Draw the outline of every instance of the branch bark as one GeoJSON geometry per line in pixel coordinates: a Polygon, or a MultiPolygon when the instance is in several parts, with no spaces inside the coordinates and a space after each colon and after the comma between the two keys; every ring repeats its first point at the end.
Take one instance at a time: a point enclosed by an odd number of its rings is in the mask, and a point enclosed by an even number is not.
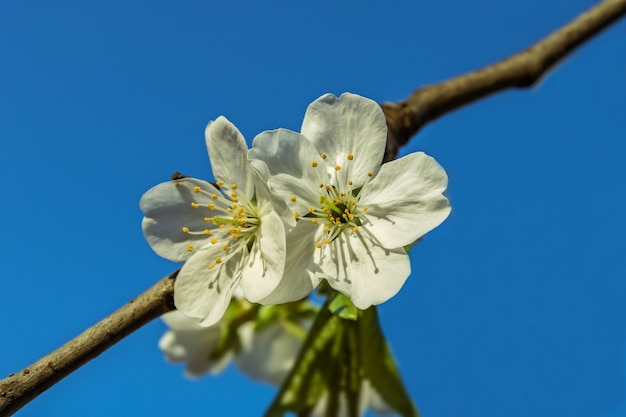
{"type": "Polygon", "coordinates": [[[439,83],[422,87],[414,91],[410,97],[397,103],[383,103],[382,107],[387,119],[388,127],[388,137],[385,161],[394,159],[400,147],[404,145],[426,124],[453,110],[494,93],[510,88],[528,88],[538,81],[549,69],[586,41],[626,14],[626,0],[604,0],[569,23],[532,46],[504,60],[475,71],[439,83]]]}
{"type": "MultiPolygon", "coordinates": [[[[510,88],[523,88],[531,86],[550,68],[584,42],[626,14],[626,0],[605,0],[581,15],[570,23],[529,48],[498,63],[443,82],[418,89],[408,98],[398,103],[383,103],[382,108],[386,116],[389,130],[386,157],[386,161],[395,158],[398,150],[404,144],[427,123],[462,106],[502,90],[510,88]]],[[[42,392],[140,327],[163,314],[174,309],[173,296],[174,281],[178,270],[157,283],[141,295],[72,340],[18,373],[12,374],[0,382],[0,416],[9,416],[17,411],[42,392]]]]}
{"type": "Polygon", "coordinates": [[[178,273],[178,269],[160,281],[136,298],[75,338],[18,373],[12,374],[0,381],[0,416],[9,416],[17,411],[41,393],[137,329],[165,313],[174,309],[173,297],[174,285],[174,279],[178,273]]]}

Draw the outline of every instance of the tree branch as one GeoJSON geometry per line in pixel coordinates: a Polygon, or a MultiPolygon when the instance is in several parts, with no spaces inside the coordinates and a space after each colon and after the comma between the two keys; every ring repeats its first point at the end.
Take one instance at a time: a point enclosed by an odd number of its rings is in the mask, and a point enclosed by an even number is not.
{"type": "MultiPolygon", "coordinates": [[[[391,160],[396,156],[398,149],[402,146],[427,123],[457,108],[504,89],[529,87],[539,79],[548,69],[594,35],[607,27],[626,13],[626,0],[605,0],[535,45],[505,60],[484,68],[446,81],[417,89],[409,98],[398,103],[384,103],[382,107],[387,119],[389,133],[385,160],[391,160]]],[[[173,286],[178,270],[157,283],[137,298],[64,345],[23,370],[0,381],[0,415],[5,416],[11,415],[48,388],[140,327],[174,308],[173,299],[173,286]]]]}
{"type": "Polygon", "coordinates": [[[137,329],[165,313],[174,309],[173,297],[174,281],[178,270],[159,281],[153,286],[136,298],[75,338],[18,373],[12,374],[0,381],[0,416],[6,416],[13,414],[45,390],[137,329]]]}
{"type": "Polygon", "coordinates": [[[510,88],[528,88],[538,81],[549,69],[586,41],[626,14],[626,0],[605,0],[590,9],[563,27],[527,49],[504,60],[475,71],[438,83],[419,88],[408,98],[397,103],[383,103],[382,107],[387,119],[388,127],[388,137],[385,161],[394,159],[400,147],[404,145],[426,124],[453,110],[494,93],[510,88]]]}

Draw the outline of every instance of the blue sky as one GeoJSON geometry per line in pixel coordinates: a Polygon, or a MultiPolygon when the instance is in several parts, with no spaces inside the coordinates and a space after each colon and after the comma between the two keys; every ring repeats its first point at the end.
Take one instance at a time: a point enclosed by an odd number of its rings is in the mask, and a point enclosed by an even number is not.
{"type": "MultiPolygon", "coordinates": [[[[6,0],[0,3],[0,162],[3,172],[0,254],[3,272],[0,376],[21,369],[107,315],[177,267],[155,255],[141,236],[139,198],[147,189],[178,171],[200,178],[211,178],[202,131],[209,120],[225,114],[250,141],[260,131],[282,127],[298,130],[307,104],[324,93],[354,92],[381,102],[404,99],[413,89],[483,66],[528,46],[592,5],[594,1],[420,1],[214,2],[28,1],[6,0]]],[[[424,416],[476,417],[521,416],[619,417],[626,414],[626,259],[624,255],[626,152],[626,22],[620,22],[565,60],[531,91],[508,91],[450,114],[426,127],[403,152],[422,150],[435,157],[448,171],[452,216],[412,250],[413,273],[399,295],[380,307],[381,320],[410,392],[424,416]]],[[[193,382],[183,379],[181,367],[167,364],[155,345],[166,327],[156,320],[68,377],[20,411],[18,416],[203,415],[260,415],[272,398],[273,388],[250,381],[230,368],[224,375],[193,382]]]]}

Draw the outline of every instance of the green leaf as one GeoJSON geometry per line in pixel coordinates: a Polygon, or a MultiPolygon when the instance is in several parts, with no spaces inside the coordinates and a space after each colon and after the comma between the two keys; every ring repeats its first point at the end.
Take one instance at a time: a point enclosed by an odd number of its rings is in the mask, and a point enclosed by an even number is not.
{"type": "Polygon", "coordinates": [[[378,393],[386,404],[404,417],[419,417],[419,414],[405,388],[394,359],[387,344],[380,325],[375,307],[371,307],[361,312],[361,316],[358,322],[359,328],[359,343],[362,348],[362,362],[365,374],[371,385],[378,393]]]}
{"type": "Polygon", "coordinates": [[[342,318],[355,321],[358,319],[359,311],[352,303],[349,298],[342,294],[337,293],[332,299],[328,308],[334,314],[342,318]]]}

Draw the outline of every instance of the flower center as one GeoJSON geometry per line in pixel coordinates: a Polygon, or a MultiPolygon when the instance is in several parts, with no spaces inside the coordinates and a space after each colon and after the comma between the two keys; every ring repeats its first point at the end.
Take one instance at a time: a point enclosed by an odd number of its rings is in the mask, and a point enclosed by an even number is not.
{"type": "MultiPolygon", "coordinates": [[[[197,196],[197,202],[192,202],[191,206],[198,210],[198,214],[207,225],[203,230],[192,230],[186,226],[182,227],[182,233],[193,235],[206,235],[208,241],[203,241],[200,250],[210,245],[216,245],[221,247],[223,254],[214,258],[207,266],[208,270],[219,267],[241,250],[248,249],[251,245],[260,224],[258,209],[255,202],[248,200],[246,196],[237,192],[238,188],[237,184],[231,184],[230,187],[224,187],[224,182],[218,181],[217,185],[220,189],[217,193],[203,189],[197,185],[192,189],[197,196]],[[220,191],[222,187],[230,191],[230,199],[220,191]]],[[[197,249],[193,246],[188,246],[187,250],[192,252],[197,249]]],[[[209,283],[210,289],[214,283],[209,283]]]]}
{"type": "MultiPolygon", "coordinates": [[[[359,204],[361,187],[355,189],[353,181],[349,177],[351,170],[351,165],[354,160],[354,155],[350,153],[346,155],[344,166],[338,164],[333,167],[328,168],[327,173],[322,173],[319,177],[328,181],[319,183],[319,205],[315,207],[309,207],[308,212],[303,215],[298,212],[293,212],[296,218],[318,224],[324,229],[321,239],[314,244],[320,249],[329,244],[342,233],[351,233],[356,234],[360,231],[359,227],[362,225],[361,218],[368,209],[359,204]]],[[[313,161],[311,165],[314,169],[319,166],[318,162],[313,161]]],[[[294,203],[297,197],[293,196],[289,199],[294,203]]],[[[321,153],[321,158],[325,160],[328,156],[321,153]]],[[[367,184],[373,173],[368,173],[367,184]]]]}

